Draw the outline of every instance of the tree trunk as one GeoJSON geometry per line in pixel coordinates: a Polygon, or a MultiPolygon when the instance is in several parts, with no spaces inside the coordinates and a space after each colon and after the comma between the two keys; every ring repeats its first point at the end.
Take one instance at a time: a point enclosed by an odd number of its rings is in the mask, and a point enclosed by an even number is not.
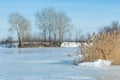
{"type": "Polygon", "coordinates": [[[46,42],[46,31],[44,29],[44,42],[46,42]]]}
{"type": "Polygon", "coordinates": [[[56,34],[54,32],[54,41],[57,42],[56,38],[56,34]]]}
{"type": "Polygon", "coordinates": [[[51,43],[51,31],[49,29],[49,43],[51,43]]]}
{"type": "Polygon", "coordinates": [[[18,39],[19,43],[18,47],[23,47],[22,42],[22,37],[18,31],[18,39]]]}

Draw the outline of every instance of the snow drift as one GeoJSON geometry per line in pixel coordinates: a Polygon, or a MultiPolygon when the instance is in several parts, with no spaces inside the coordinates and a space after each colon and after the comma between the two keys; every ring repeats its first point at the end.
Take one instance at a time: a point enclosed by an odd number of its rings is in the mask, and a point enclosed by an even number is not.
{"type": "Polygon", "coordinates": [[[16,43],[12,44],[0,44],[0,48],[17,48],[18,44],[16,43]]]}
{"type": "Polygon", "coordinates": [[[98,67],[107,66],[111,65],[112,62],[111,61],[99,59],[100,60],[97,60],[93,62],[85,62],[77,64],[80,66],[84,66],[89,67],[87,66],[91,67],[89,66],[94,67],[98,67]]]}
{"type": "Polygon", "coordinates": [[[84,66],[90,66],[94,67],[92,66],[96,67],[107,66],[111,65],[112,61],[99,59],[93,62],[83,62],[83,58],[84,59],[83,55],[78,55],[74,57],[74,63],[75,65],[84,66]]]}
{"type": "Polygon", "coordinates": [[[64,42],[59,46],[62,47],[79,47],[81,44],[80,43],[72,42],[64,42]]]}

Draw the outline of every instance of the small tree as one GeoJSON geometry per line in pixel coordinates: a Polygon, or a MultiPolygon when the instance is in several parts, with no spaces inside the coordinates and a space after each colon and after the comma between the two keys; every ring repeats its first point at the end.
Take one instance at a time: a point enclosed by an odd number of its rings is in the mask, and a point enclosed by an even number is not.
{"type": "Polygon", "coordinates": [[[8,36],[7,40],[6,38],[6,43],[12,44],[13,40],[14,39],[10,36],[8,36]]]}
{"type": "Polygon", "coordinates": [[[29,31],[30,29],[30,24],[29,20],[22,16],[21,14],[14,12],[15,13],[11,13],[9,17],[9,22],[11,26],[10,25],[10,30],[16,31],[17,33],[19,43],[19,47],[22,47],[22,40],[24,39],[22,39],[25,33],[29,31]]]}

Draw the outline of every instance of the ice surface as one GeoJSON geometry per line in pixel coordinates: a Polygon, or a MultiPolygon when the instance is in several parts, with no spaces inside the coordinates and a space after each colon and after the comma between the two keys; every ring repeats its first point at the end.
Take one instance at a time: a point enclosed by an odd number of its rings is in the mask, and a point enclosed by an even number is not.
{"type": "Polygon", "coordinates": [[[66,56],[70,53],[73,53],[77,51],[77,48],[40,48],[34,49],[36,48],[30,49],[32,48],[26,49],[22,49],[15,48],[9,49],[5,48],[7,49],[0,49],[0,80],[119,80],[120,78],[119,73],[120,75],[120,66],[112,66],[96,67],[92,67],[88,66],[88,67],[81,66],[77,66],[73,64],[74,59],[75,58],[71,57],[66,56]]]}

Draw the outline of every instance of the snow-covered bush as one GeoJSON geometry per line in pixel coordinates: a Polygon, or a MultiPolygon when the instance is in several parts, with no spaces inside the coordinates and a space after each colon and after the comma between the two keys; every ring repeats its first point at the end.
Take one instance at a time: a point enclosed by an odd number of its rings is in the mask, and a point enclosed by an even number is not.
{"type": "Polygon", "coordinates": [[[75,56],[74,60],[74,64],[77,65],[82,62],[83,62],[83,56],[82,55],[78,55],[76,56],[75,56]]]}

